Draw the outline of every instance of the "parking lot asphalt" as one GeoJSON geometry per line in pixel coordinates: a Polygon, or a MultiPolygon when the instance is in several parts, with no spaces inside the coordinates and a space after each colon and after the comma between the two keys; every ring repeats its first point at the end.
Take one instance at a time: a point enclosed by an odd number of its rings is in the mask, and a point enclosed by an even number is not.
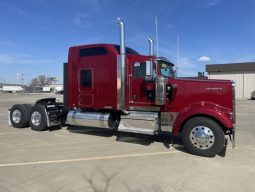
{"type": "MultiPolygon", "coordinates": [[[[175,192],[192,191],[197,192],[212,191],[251,192],[255,191],[255,101],[247,100],[237,100],[236,148],[232,150],[229,138],[226,152],[213,158],[205,158],[188,154],[181,145],[171,145],[169,134],[145,139],[128,135],[117,134],[109,130],[95,129],[86,129],[78,127],[67,127],[41,132],[33,132],[30,128],[18,129],[8,126],[8,110],[13,104],[22,103],[32,103],[38,99],[46,97],[57,97],[54,95],[0,94],[0,192],[56,192],[60,191],[107,192],[151,192],[175,192]]],[[[62,96],[57,96],[58,101],[62,101],[62,96]]]]}

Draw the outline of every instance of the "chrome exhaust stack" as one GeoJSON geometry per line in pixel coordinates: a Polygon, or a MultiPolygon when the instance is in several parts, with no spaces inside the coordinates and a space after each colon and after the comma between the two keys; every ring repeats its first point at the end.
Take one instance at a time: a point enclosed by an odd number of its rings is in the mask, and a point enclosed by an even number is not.
{"type": "Polygon", "coordinates": [[[117,21],[119,25],[120,31],[120,52],[117,59],[117,109],[120,110],[125,110],[125,65],[126,55],[125,36],[125,29],[124,22],[119,18],[118,17],[117,21]]]}
{"type": "Polygon", "coordinates": [[[154,55],[154,43],[151,37],[148,37],[149,47],[149,55],[152,56],[154,55]]]}
{"type": "Polygon", "coordinates": [[[119,18],[117,18],[118,23],[120,28],[120,55],[124,55],[126,54],[125,43],[125,29],[124,22],[119,18]]]}

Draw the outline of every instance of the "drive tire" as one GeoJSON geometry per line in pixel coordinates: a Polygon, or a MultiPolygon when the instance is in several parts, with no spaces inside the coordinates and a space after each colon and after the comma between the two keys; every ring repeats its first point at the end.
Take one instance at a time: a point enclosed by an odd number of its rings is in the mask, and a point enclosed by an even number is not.
{"type": "Polygon", "coordinates": [[[203,117],[196,117],[191,119],[186,122],[183,128],[182,135],[182,140],[187,151],[193,154],[206,157],[213,157],[217,154],[223,150],[225,142],[225,135],[222,129],[218,123],[213,120],[209,118],[203,117]]]}
{"type": "Polygon", "coordinates": [[[39,105],[36,105],[31,108],[29,124],[30,124],[32,130],[37,131],[44,131],[48,129],[47,124],[46,116],[45,112],[45,108],[43,106],[39,105]]]}
{"type": "Polygon", "coordinates": [[[10,118],[9,116],[12,126],[16,128],[24,128],[28,126],[29,116],[29,114],[28,107],[27,107],[23,104],[15,104],[10,110],[10,118]]]}

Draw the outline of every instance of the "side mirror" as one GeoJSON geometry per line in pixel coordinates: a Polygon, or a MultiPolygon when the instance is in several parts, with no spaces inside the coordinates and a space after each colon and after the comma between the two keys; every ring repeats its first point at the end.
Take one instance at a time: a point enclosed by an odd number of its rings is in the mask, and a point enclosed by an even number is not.
{"type": "Polygon", "coordinates": [[[152,62],[150,61],[146,61],[146,76],[152,76],[152,62]]]}
{"type": "Polygon", "coordinates": [[[146,61],[146,80],[152,80],[153,78],[153,62],[151,61],[146,61]]]}

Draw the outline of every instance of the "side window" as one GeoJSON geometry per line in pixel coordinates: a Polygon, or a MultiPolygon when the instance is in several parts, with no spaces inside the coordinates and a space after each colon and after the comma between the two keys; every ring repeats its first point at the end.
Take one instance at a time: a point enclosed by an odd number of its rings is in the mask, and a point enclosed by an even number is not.
{"type": "Polygon", "coordinates": [[[101,55],[105,55],[107,54],[107,50],[103,47],[95,47],[93,48],[88,48],[80,49],[79,53],[80,57],[95,56],[101,55]]]}
{"type": "Polygon", "coordinates": [[[80,87],[87,88],[91,88],[92,86],[92,70],[88,69],[84,70],[81,70],[80,73],[80,87]]]}
{"type": "Polygon", "coordinates": [[[137,62],[133,64],[133,77],[136,78],[145,78],[146,74],[146,63],[144,62],[137,62]]]}

